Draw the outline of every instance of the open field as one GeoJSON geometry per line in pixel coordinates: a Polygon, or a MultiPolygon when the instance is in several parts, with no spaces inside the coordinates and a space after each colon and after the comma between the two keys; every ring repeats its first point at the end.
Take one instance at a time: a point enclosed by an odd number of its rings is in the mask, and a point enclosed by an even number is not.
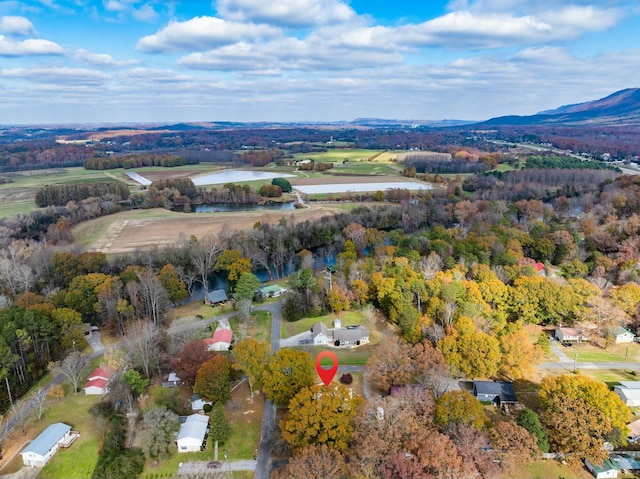
{"type": "Polygon", "coordinates": [[[216,235],[225,230],[251,230],[256,222],[266,222],[274,224],[284,217],[289,222],[296,223],[308,220],[315,220],[344,211],[340,205],[323,205],[314,205],[310,208],[281,212],[266,213],[262,211],[235,213],[203,213],[193,214],[177,213],[162,209],[138,210],[124,212],[99,218],[77,225],[73,229],[73,234],[76,240],[90,251],[99,251],[109,254],[128,253],[140,250],[176,245],[189,240],[191,235],[201,238],[208,235],[216,235]]]}
{"type": "Polygon", "coordinates": [[[626,360],[631,361],[638,361],[640,358],[640,344],[636,343],[622,344],[611,344],[605,349],[595,345],[585,343],[574,345],[570,347],[562,347],[566,355],[573,359],[577,353],[577,362],[621,362],[626,360]]]}

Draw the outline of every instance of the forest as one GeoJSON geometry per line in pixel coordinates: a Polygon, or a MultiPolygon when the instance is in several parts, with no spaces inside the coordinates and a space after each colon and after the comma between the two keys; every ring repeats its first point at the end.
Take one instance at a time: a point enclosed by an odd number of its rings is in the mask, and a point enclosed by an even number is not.
{"type": "MultiPolygon", "coordinates": [[[[5,410],[49,371],[69,371],[87,324],[112,332],[119,344],[108,362],[128,371],[106,402],[94,412],[105,421],[105,437],[110,441],[103,451],[93,477],[108,477],[129,468],[138,475],[144,456],[122,445],[127,420],[115,409],[118,397],[133,411],[147,384],[177,369],[193,389],[223,405],[235,370],[245,373],[254,387],[287,411],[279,427],[291,457],[281,477],[299,476],[313,464],[336,468],[336,477],[494,477],[519,461],[531,461],[550,450],[563,453],[568,460],[603,460],[603,442],[625,445],[628,410],[602,383],[580,375],[562,375],[541,381],[538,407],[501,421],[492,421],[475,397],[447,386],[459,378],[485,378],[512,381],[530,378],[550,347],[544,328],[589,324],[594,342],[606,350],[616,325],[636,331],[640,325],[640,239],[640,176],[622,176],[613,169],[582,169],[532,159],[531,167],[494,174],[423,175],[442,187],[415,195],[405,190],[353,198],[376,201],[318,221],[290,222],[284,217],[276,224],[257,222],[249,232],[227,230],[218,236],[188,237],[179,245],[106,258],[103,253],[84,252],[74,243],[72,225],[131,206],[168,206],[201,198],[251,201],[258,195],[246,186],[226,185],[220,189],[195,189],[190,180],[165,180],[131,196],[111,183],[50,187],[41,191],[41,199],[52,206],[2,221],[0,231],[0,378],[10,387],[0,392],[0,404],[5,410]],[[249,321],[257,271],[288,282],[281,306],[285,321],[372,308],[393,333],[365,365],[364,376],[378,394],[370,401],[350,397],[342,385],[313,386],[313,363],[307,352],[287,348],[272,357],[261,342],[240,341],[230,355],[188,356],[195,350],[193,333],[168,329],[167,310],[188,300],[197,287],[206,289],[211,275],[222,275],[236,296],[236,309],[241,321],[249,321]],[[329,277],[313,266],[332,258],[336,259],[329,277]],[[295,378],[278,376],[278,371],[293,369],[301,374],[295,378]]],[[[162,405],[146,411],[139,425],[145,432],[166,424],[169,438],[184,406],[165,398],[162,405]]],[[[480,165],[507,161],[509,157],[450,145],[441,148],[458,160],[480,165]]],[[[245,162],[278,161],[282,152],[270,148],[262,153],[245,151],[245,162]]],[[[164,453],[165,439],[142,444],[145,456],[155,457],[164,453]]],[[[439,156],[424,161],[442,162],[439,156]]]]}

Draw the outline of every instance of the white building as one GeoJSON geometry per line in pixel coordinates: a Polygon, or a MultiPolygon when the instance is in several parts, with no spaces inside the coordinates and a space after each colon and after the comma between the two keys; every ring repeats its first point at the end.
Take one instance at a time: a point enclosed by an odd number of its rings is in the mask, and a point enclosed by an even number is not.
{"type": "Polygon", "coordinates": [[[48,427],[25,448],[21,453],[23,460],[24,466],[43,467],[49,460],[56,453],[60,446],[64,446],[73,442],[74,437],[71,431],[71,426],[63,423],[54,423],[48,427]]]}
{"type": "Polygon", "coordinates": [[[178,452],[182,453],[187,452],[198,452],[205,445],[208,434],[208,416],[199,414],[192,414],[186,418],[185,422],[181,424],[177,439],[178,452]]]}
{"type": "Polygon", "coordinates": [[[618,395],[623,402],[628,406],[640,406],[640,381],[625,381],[620,383],[620,385],[614,386],[614,393],[618,395]]]}

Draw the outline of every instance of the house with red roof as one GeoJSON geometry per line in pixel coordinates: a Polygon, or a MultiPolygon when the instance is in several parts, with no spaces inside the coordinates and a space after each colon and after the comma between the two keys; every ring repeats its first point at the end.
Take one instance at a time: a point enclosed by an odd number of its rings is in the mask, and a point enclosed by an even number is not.
{"type": "Polygon", "coordinates": [[[212,337],[203,340],[206,350],[211,351],[228,351],[233,340],[233,332],[227,319],[221,319],[218,324],[212,337]]]}
{"type": "Polygon", "coordinates": [[[99,366],[90,373],[87,379],[87,382],[83,388],[86,395],[101,395],[108,391],[108,383],[115,373],[115,371],[105,366],[99,366]]]}

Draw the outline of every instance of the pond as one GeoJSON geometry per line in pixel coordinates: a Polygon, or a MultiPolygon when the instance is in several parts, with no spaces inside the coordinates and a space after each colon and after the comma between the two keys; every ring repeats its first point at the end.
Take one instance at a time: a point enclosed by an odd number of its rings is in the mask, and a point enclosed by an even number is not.
{"type": "Polygon", "coordinates": [[[385,191],[389,189],[427,190],[433,188],[431,185],[417,182],[403,181],[405,182],[371,183],[330,184],[310,185],[302,185],[294,186],[294,189],[306,194],[328,194],[335,193],[360,192],[385,191]]]}
{"type": "Polygon", "coordinates": [[[194,185],[199,186],[231,183],[261,180],[269,180],[275,178],[293,177],[294,175],[279,173],[274,173],[259,171],[235,170],[228,170],[217,173],[214,173],[203,176],[192,178],[194,185]]]}
{"type": "Polygon", "coordinates": [[[255,211],[268,210],[285,211],[295,209],[294,202],[267,202],[263,204],[249,203],[236,203],[218,202],[215,203],[192,205],[192,210],[196,213],[225,212],[232,212],[255,211]]]}

